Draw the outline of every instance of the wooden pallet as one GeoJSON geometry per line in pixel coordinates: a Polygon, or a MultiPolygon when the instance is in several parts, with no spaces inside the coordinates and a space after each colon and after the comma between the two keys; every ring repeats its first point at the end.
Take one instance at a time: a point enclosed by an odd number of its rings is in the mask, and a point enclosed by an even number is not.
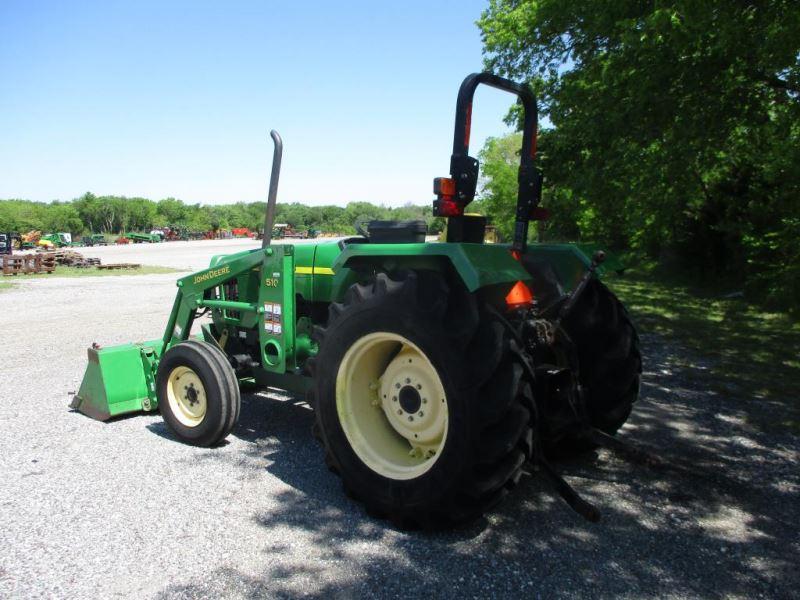
{"type": "Polygon", "coordinates": [[[82,261],[76,262],[71,263],[71,266],[78,268],[88,268],[101,265],[101,259],[97,258],[84,258],[82,261]]]}
{"type": "Polygon", "coordinates": [[[114,263],[116,264],[96,265],[97,269],[109,270],[126,269],[136,269],[141,268],[141,264],[127,263],[114,263]]]}
{"type": "Polygon", "coordinates": [[[5,276],[14,276],[23,274],[52,273],[55,269],[55,258],[39,254],[28,254],[30,255],[2,256],[2,274],[5,276]]]}
{"type": "Polygon", "coordinates": [[[23,274],[27,272],[26,267],[27,261],[25,256],[4,256],[2,259],[2,272],[4,276],[23,274]]]}

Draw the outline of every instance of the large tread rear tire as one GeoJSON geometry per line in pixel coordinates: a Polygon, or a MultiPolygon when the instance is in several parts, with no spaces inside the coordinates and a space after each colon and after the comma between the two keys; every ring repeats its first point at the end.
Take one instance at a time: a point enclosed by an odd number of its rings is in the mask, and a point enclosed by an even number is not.
{"type": "Polygon", "coordinates": [[[530,385],[510,351],[506,329],[480,308],[479,302],[458,283],[451,287],[440,273],[426,271],[387,274],[379,273],[369,283],[352,285],[343,303],[331,303],[327,328],[316,330],[320,350],[313,362],[316,433],[325,448],[327,466],[341,477],[346,494],[364,503],[368,514],[389,519],[400,528],[445,528],[477,517],[497,503],[520,478],[522,466],[534,453],[535,408],[530,385]],[[337,376],[348,349],[376,331],[401,336],[421,350],[436,370],[445,391],[449,420],[443,445],[428,470],[409,479],[397,479],[370,468],[346,435],[337,406],[337,376]]]}

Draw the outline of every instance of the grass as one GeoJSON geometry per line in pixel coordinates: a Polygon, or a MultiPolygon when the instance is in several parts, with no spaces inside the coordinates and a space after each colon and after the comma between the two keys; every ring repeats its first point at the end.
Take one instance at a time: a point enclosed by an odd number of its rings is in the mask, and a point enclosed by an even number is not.
{"type": "Polygon", "coordinates": [[[14,287],[12,283],[6,282],[0,282],[0,293],[4,292],[2,291],[7,291],[13,288],[14,287]]]}
{"type": "Polygon", "coordinates": [[[9,283],[17,281],[36,278],[75,277],[116,276],[173,273],[179,272],[178,270],[169,267],[144,265],[137,269],[117,269],[111,270],[91,268],[81,268],[58,265],[53,273],[22,274],[13,276],[6,276],[5,278],[9,283]]]}
{"type": "Polygon", "coordinates": [[[648,275],[627,274],[623,277],[607,277],[607,282],[629,309],[641,332],[654,332],[679,342],[700,358],[710,360],[708,381],[698,382],[735,401],[741,401],[751,423],[768,428],[776,426],[800,433],[800,324],[785,314],[764,311],[742,299],[725,299],[721,293],[702,292],[648,275]]]}

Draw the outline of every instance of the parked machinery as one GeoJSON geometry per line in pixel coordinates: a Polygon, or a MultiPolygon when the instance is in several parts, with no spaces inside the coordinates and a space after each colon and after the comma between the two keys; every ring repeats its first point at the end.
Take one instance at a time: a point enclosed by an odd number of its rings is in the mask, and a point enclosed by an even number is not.
{"type": "Polygon", "coordinates": [[[215,446],[235,428],[240,412],[240,385],[278,387],[306,397],[315,414],[314,433],[324,447],[326,464],[341,477],[348,495],[364,503],[371,514],[388,517],[401,526],[439,527],[476,517],[495,504],[516,484],[527,461],[538,463],[572,506],[591,519],[597,515],[550,467],[549,456],[598,444],[620,445],[610,437],[625,422],[638,395],[641,366],[638,337],[624,307],[596,276],[604,253],[589,257],[571,244],[528,244],[528,224],[539,215],[542,176],[536,165],[537,107],[530,88],[487,73],[467,76],[459,89],[450,177],[434,179],[434,214],[448,219],[445,243],[424,243],[424,223],[372,222],[360,236],[311,244],[271,245],[282,145],[277,132],[262,248],[212,258],[210,267],[178,280],[176,297],[163,336],[153,341],[88,349],[89,365],[72,407],[94,418],[106,419],[130,412],[159,410],[174,436],[190,445],[215,446]],[[472,96],[480,83],[518,95],[525,113],[514,234],[511,244],[484,244],[485,219],[463,214],[476,192],[479,164],[468,154],[472,96]],[[192,326],[203,313],[211,317],[195,334],[192,326]]]}

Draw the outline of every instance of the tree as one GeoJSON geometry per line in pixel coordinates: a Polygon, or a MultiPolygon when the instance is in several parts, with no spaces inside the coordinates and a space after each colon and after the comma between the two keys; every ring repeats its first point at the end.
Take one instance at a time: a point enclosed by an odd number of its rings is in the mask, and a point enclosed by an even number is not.
{"type": "Polygon", "coordinates": [[[511,239],[513,233],[518,186],[517,180],[519,163],[519,153],[522,143],[522,134],[515,133],[504,137],[487,139],[486,143],[479,155],[482,166],[483,179],[481,192],[483,208],[504,239],[511,239]]]}
{"type": "Polygon", "coordinates": [[[166,226],[182,223],[186,217],[187,213],[185,205],[181,201],[174,198],[167,198],[159,201],[157,207],[157,211],[160,218],[159,224],[166,226]]]}
{"type": "Polygon", "coordinates": [[[73,232],[77,234],[82,233],[84,227],[77,209],[74,205],[67,203],[60,203],[54,202],[49,208],[42,211],[42,229],[51,232],[73,232]]]}
{"type": "Polygon", "coordinates": [[[798,297],[798,277],[789,278],[781,265],[800,262],[800,250],[792,238],[800,180],[800,4],[786,0],[739,2],[725,0],[640,2],[636,0],[597,2],[593,0],[492,0],[478,23],[483,35],[486,67],[500,74],[531,83],[552,126],[541,138],[541,160],[550,188],[579,208],[574,220],[583,237],[591,237],[663,260],[675,258],[683,269],[724,276],[743,283],[757,296],[782,302],[798,297]]]}

